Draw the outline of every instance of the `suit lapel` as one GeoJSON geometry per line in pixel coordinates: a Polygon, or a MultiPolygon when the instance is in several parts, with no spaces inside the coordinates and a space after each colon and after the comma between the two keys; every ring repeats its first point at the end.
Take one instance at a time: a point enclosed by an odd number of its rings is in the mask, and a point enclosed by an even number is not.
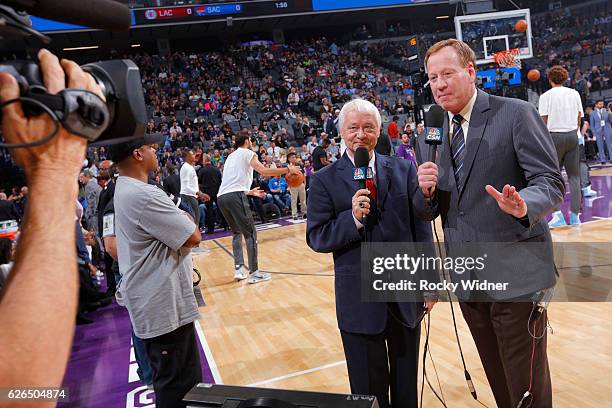
{"type": "Polygon", "coordinates": [[[390,166],[389,159],[385,156],[374,153],[376,154],[376,177],[377,199],[377,205],[379,209],[382,208],[387,197],[389,189],[389,184],[391,178],[389,172],[390,166]]]}
{"type": "Polygon", "coordinates": [[[336,169],[338,173],[338,177],[347,187],[353,194],[357,191],[358,187],[357,181],[354,181],[353,175],[353,171],[354,167],[353,164],[345,153],[340,159],[337,163],[336,169]]]}
{"type": "Polygon", "coordinates": [[[459,199],[469,180],[475,157],[481,143],[488,121],[488,116],[486,113],[489,109],[489,95],[482,91],[477,90],[478,94],[471,114],[467,139],[466,154],[464,161],[465,173],[465,178],[462,184],[462,188],[459,192],[459,199]]]}

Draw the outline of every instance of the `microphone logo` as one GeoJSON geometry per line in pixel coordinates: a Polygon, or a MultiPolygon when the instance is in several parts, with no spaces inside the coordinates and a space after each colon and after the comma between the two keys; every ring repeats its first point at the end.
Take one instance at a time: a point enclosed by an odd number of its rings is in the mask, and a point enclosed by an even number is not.
{"type": "Polygon", "coordinates": [[[359,167],[354,169],[354,174],[353,176],[354,180],[362,181],[360,180],[366,180],[367,174],[367,172],[369,169],[359,167]]]}
{"type": "Polygon", "coordinates": [[[425,142],[429,144],[432,143],[441,143],[442,141],[442,130],[441,128],[433,127],[427,127],[427,129],[425,137],[425,142]]]}

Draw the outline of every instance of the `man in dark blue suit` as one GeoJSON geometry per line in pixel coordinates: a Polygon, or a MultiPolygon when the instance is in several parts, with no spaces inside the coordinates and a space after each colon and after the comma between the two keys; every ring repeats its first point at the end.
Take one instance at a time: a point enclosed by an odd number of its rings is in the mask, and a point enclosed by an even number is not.
{"type": "Polygon", "coordinates": [[[381,117],[375,106],[368,101],[357,99],[344,105],[340,114],[340,132],[348,148],[341,159],[315,173],[311,178],[308,203],[307,242],[314,251],[334,253],[336,312],[346,358],[352,394],[376,395],[381,408],[395,407],[402,408],[417,407],[417,377],[420,329],[419,323],[425,311],[431,310],[435,301],[427,301],[425,309],[421,303],[367,303],[361,301],[361,283],[360,276],[361,244],[366,233],[369,242],[430,242],[432,238],[430,224],[416,218],[410,201],[418,189],[416,170],[411,162],[381,155],[374,152],[381,128],[381,117]],[[353,177],[355,150],[360,147],[367,148],[374,177],[367,189],[360,189],[353,177]],[[367,228],[361,221],[367,216],[367,228]],[[389,404],[389,387],[392,391],[389,404]]]}

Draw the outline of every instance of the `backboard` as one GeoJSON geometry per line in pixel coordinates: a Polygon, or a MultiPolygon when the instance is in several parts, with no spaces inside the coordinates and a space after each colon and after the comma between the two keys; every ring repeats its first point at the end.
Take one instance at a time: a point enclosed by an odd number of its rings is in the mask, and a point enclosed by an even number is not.
{"type": "Polygon", "coordinates": [[[531,23],[529,9],[516,10],[455,17],[456,38],[469,44],[476,54],[477,64],[494,63],[493,55],[497,52],[516,48],[520,50],[519,59],[533,58],[531,23]],[[520,20],[526,20],[528,29],[524,32],[516,31],[515,24],[520,20]]]}

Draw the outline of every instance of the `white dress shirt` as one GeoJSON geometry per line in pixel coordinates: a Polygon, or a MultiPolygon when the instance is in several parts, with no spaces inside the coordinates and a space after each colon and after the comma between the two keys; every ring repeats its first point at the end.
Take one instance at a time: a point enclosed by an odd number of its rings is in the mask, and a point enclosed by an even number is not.
{"type": "MultiPolygon", "coordinates": [[[[464,142],[467,142],[468,133],[471,116],[477,96],[478,92],[475,88],[474,90],[474,94],[468,102],[460,112],[459,114],[463,119],[462,123],[462,127],[464,138],[464,142]]],[[[452,112],[448,112],[449,118],[449,140],[452,144],[452,139],[454,128],[452,120],[455,116],[452,112]]]]}

